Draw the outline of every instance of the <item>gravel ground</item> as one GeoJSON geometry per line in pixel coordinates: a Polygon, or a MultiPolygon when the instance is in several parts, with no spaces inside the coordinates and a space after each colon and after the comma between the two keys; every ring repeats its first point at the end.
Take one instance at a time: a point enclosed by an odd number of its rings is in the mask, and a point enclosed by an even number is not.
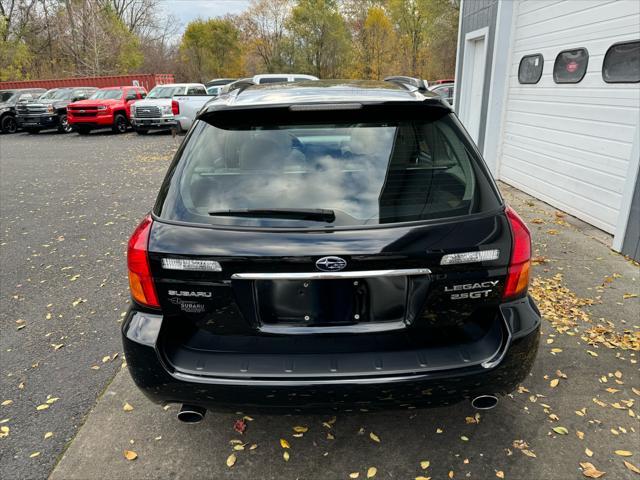
{"type": "Polygon", "coordinates": [[[118,324],[128,301],[124,260],[125,243],[139,218],[150,208],[171,154],[180,142],[165,134],[149,137],[100,135],[87,137],[46,135],[0,137],[1,301],[0,305],[2,368],[0,399],[14,402],[0,407],[0,426],[10,426],[9,434],[0,439],[0,461],[4,478],[43,478],[54,468],[51,479],[119,478],[248,478],[299,479],[367,477],[367,472],[381,478],[574,479],[596,474],[586,462],[612,479],[640,478],[626,464],[640,466],[638,422],[640,395],[637,356],[639,324],[639,267],[607,248],[608,236],[509,187],[502,186],[506,197],[532,226],[535,260],[533,292],[545,315],[539,356],[529,379],[495,409],[477,416],[468,404],[427,410],[329,416],[208,413],[199,425],[181,425],[175,418],[176,408],[150,404],[133,385],[126,369],[122,369],[118,324]],[[243,436],[233,432],[233,422],[245,414],[253,418],[243,436]],[[235,439],[247,444],[231,468],[226,465],[235,439]],[[288,440],[290,459],[285,462],[280,439],[288,440]],[[295,425],[309,428],[301,437],[293,437],[295,425]],[[135,452],[136,460],[126,460],[124,450],[135,452]]]}
{"type": "Polygon", "coordinates": [[[0,299],[1,351],[0,403],[13,403],[0,405],[0,418],[10,430],[7,438],[0,438],[1,477],[9,479],[45,478],[84,420],[87,413],[120,366],[118,358],[111,360],[121,349],[118,324],[129,300],[124,259],[126,241],[138,221],[151,206],[178,140],[168,135],[139,136],[133,133],[120,136],[96,133],[86,137],[43,133],[38,135],[18,134],[0,136],[0,299]],[[42,404],[49,406],[44,410],[36,410],[42,404]],[[45,439],[47,432],[54,434],[45,439]]]}

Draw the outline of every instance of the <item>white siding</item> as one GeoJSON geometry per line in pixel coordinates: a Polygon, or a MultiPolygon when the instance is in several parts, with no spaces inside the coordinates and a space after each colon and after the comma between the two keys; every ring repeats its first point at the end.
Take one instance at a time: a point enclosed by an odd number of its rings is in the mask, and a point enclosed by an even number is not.
{"type": "Polygon", "coordinates": [[[633,144],[640,120],[640,84],[608,84],[603,81],[601,73],[603,59],[608,47],[617,42],[640,39],[640,0],[523,0],[517,3],[511,42],[510,70],[502,131],[502,144],[499,157],[499,178],[610,233],[615,232],[630,165],[633,144]],[[554,84],[552,74],[555,59],[560,50],[585,47],[589,53],[588,69],[584,79],[579,84],[554,84]],[[539,53],[544,56],[544,69],[540,83],[533,85],[520,85],[517,77],[519,62],[523,55],[539,53]]]}

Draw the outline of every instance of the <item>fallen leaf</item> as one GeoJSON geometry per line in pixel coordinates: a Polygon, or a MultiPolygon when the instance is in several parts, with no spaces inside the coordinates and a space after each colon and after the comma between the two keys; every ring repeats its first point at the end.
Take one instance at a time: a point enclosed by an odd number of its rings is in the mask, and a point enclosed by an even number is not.
{"type": "Polygon", "coordinates": [[[592,457],[593,455],[593,450],[592,452],[589,448],[585,448],[585,453],[588,457],[592,457]]]}
{"type": "Polygon", "coordinates": [[[134,407],[127,402],[126,401],[122,409],[126,412],[129,412],[134,410],[134,407]]]}
{"type": "Polygon", "coordinates": [[[375,442],[380,443],[380,439],[375,433],[371,432],[370,433],[369,435],[372,441],[373,440],[375,442]]]}
{"type": "Polygon", "coordinates": [[[420,476],[418,476],[414,478],[416,479],[414,480],[431,480],[431,477],[420,476]]]}
{"type": "Polygon", "coordinates": [[[49,408],[49,405],[47,404],[41,404],[36,407],[36,410],[41,411],[49,408]]]}
{"type": "Polygon", "coordinates": [[[42,453],[38,451],[37,451],[35,452],[34,452],[30,454],[30,458],[34,458],[40,455],[42,453]]]}
{"type": "Polygon", "coordinates": [[[251,446],[250,444],[249,450],[256,450],[254,449],[258,448],[258,445],[256,444],[252,444],[251,446]]]}
{"type": "Polygon", "coordinates": [[[367,478],[373,478],[376,476],[377,472],[377,468],[372,466],[367,470],[367,478]]]}
{"type": "Polygon", "coordinates": [[[0,438],[4,438],[8,436],[10,431],[10,428],[7,426],[6,425],[2,425],[1,427],[0,425],[0,438]]]}
{"type": "Polygon", "coordinates": [[[55,403],[58,399],[59,401],[59,397],[50,397],[52,398],[48,398],[45,403],[50,404],[52,404],[55,403]]]}
{"type": "Polygon", "coordinates": [[[305,433],[308,431],[308,427],[304,426],[294,426],[293,429],[294,432],[299,433],[305,433]]]}
{"type": "Polygon", "coordinates": [[[63,344],[51,344],[51,345],[54,349],[54,351],[56,351],[63,347],[65,345],[63,344]]]}
{"type": "Polygon", "coordinates": [[[427,469],[430,465],[430,461],[422,461],[421,460],[420,465],[423,470],[427,469]]]}
{"type": "Polygon", "coordinates": [[[565,435],[568,434],[568,430],[565,427],[559,426],[551,428],[553,431],[561,435],[565,435]]]}
{"type": "Polygon", "coordinates": [[[557,378],[550,380],[550,387],[553,388],[557,387],[557,386],[559,383],[559,379],[557,378]]]}
{"type": "Polygon", "coordinates": [[[353,479],[357,479],[359,476],[359,472],[353,472],[349,474],[349,478],[353,479]]]}
{"type": "Polygon", "coordinates": [[[13,400],[9,399],[5,400],[0,404],[3,406],[7,406],[12,404],[13,402],[13,400]]]}
{"type": "Polygon", "coordinates": [[[285,439],[280,438],[280,444],[282,448],[287,449],[291,448],[289,442],[285,439]]]}
{"type": "Polygon", "coordinates": [[[616,450],[614,453],[617,455],[627,457],[632,456],[633,454],[632,452],[624,450],[616,450]]]}
{"type": "Polygon", "coordinates": [[[496,471],[496,477],[502,479],[504,479],[505,478],[504,473],[503,471],[496,471]]]}
{"type": "Polygon", "coordinates": [[[627,299],[634,298],[638,297],[638,294],[632,293],[627,293],[623,294],[623,299],[627,299]]]}
{"type": "Polygon", "coordinates": [[[44,439],[47,439],[53,436],[53,432],[46,432],[44,435],[44,439]]]}
{"type": "Polygon", "coordinates": [[[640,468],[639,468],[633,464],[627,461],[624,461],[624,464],[626,468],[635,473],[640,474],[640,468]]]}
{"type": "Polygon", "coordinates": [[[596,352],[589,350],[587,350],[587,353],[590,355],[594,357],[598,357],[598,354],[596,352]]]}
{"type": "Polygon", "coordinates": [[[243,451],[245,448],[246,447],[242,444],[237,444],[233,446],[233,450],[236,451],[243,451]]]}
{"type": "Polygon", "coordinates": [[[461,438],[460,436],[461,440],[466,442],[469,441],[469,438],[465,436],[461,436],[461,438]]]}
{"type": "Polygon", "coordinates": [[[287,462],[289,461],[290,455],[288,451],[284,451],[283,455],[283,459],[287,462]]]}
{"type": "Polygon", "coordinates": [[[129,450],[124,450],[123,455],[124,453],[124,456],[127,460],[132,461],[138,458],[137,452],[129,450]]]}
{"type": "Polygon", "coordinates": [[[102,363],[106,363],[110,361],[111,360],[111,356],[109,355],[102,357],[102,363]]]}
{"type": "Polygon", "coordinates": [[[590,478],[599,478],[605,474],[605,472],[600,471],[596,469],[596,467],[592,464],[588,462],[581,462],[580,465],[582,467],[584,476],[590,478]]]}
{"type": "Polygon", "coordinates": [[[237,458],[235,454],[233,453],[227,457],[226,462],[227,467],[231,468],[232,467],[233,467],[236,462],[237,458]]]}
{"type": "Polygon", "coordinates": [[[234,422],[233,429],[237,432],[241,434],[243,434],[246,429],[247,425],[245,421],[243,419],[239,419],[234,422]]]}

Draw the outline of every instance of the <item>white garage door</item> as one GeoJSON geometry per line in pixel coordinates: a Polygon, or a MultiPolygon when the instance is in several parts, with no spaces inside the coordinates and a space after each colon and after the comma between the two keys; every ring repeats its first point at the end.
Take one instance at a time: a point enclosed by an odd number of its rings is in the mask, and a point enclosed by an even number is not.
{"type": "MultiPolygon", "coordinates": [[[[603,59],[608,48],[616,42],[640,39],[640,0],[611,1],[599,0],[583,0],[557,1],[536,0],[519,2],[515,12],[516,17],[512,37],[512,51],[499,171],[501,179],[610,233],[615,231],[634,141],[638,133],[640,113],[640,83],[605,83],[602,76],[603,59]],[[553,74],[555,58],[563,50],[585,48],[588,52],[587,72],[579,83],[555,84],[553,74]],[[523,55],[541,54],[544,59],[542,76],[537,84],[519,84],[518,68],[523,55]]],[[[579,68],[569,60],[562,65],[567,73],[579,68]]]]}

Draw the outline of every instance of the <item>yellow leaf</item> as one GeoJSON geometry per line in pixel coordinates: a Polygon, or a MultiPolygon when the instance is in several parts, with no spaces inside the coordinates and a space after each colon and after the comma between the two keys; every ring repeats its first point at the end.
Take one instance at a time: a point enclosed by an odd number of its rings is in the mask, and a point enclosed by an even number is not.
{"type": "Polygon", "coordinates": [[[640,468],[639,468],[633,464],[627,461],[624,461],[624,464],[626,468],[635,473],[640,474],[640,468]]]}
{"type": "Polygon", "coordinates": [[[245,448],[246,447],[242,444],[235,444],[233,448],[234,451],[243,451],[245,448]]]}
{"type": "Polygon", "coordinates": [[[414,478],[416,479],[414,480],[431,480],[431,477],[420,476],[418,476],[414,478]]]}
{"type": "Polygon", "coordinates": [[[460,436],[461,440],[467,442],[465,441],[469,441],[469,438],[465,436],[461,436],[461,438],[460,436]]]}
{"type": "Polygon", "coordinates": [[[585,448],[585,453],[588,457],[592,457],[593,456],[593,452],[588,448],[585,448]]]}
{"type": "Polygon", "coordinates": [[[243,420],[245,420],[249,422],[253,421],[254,419],[252,417],[248,416],[243,416],[243,420]]]}
{"type": "Polygon", "coordinates": [[[258,448],[258,445],[256,444],[252,444],[251,446],[250,444],[249,450],[256,450],[254,449],[258,448]]]}
{"type": "Polygon", "coordinates": [[[308,431],[308,427],[304,426],[294,426],[293,428],[294,432],[299,433],[305,433],[308,431]]]}
{"type": "Polygon", "coordinates": [[[227,467],[231,468],[232,467],[233,467],[236,462],[237,458],[235,454],[232,453],[232,454],[227,457],[226,462],[227,467]]]}
{"type": "Polygon", "coordinates": [[[138,458],[137,452],[129,450],[124,450],[123,455],[124,453],[124,456],[127,460],[132,461],[138,458]]]}
{"type": "Polygon", "coordinates": [[[47,439],[53,436],[53,432],[46,432],[44,435],[44,439],[47,439]]]}
{"type": "Polygon", "coordinates": [[[423,470],[427,469],[430,465],[430,461],[422,461],[421,460],[420,465],[423,470]]]}
{"type": "Polygon", "coordinates": [[[44,410],[49,408],[49,405],[47,404],[41,404],[36,407],[36,410],[41,411],[39,410],[44,410]]]}
{"type": "Polygon", "coordinates": [[[587,353],[592,356],[594,357],[598,357],[598,354],[596,352],[589,350],[587,350],[587,353]]]}
{"type": "Polygon", "coordinates": [[[455,475],[454,472],[455,471],[449,471],[448,473],[448,477],[451,479],[453,479],[455,475]]]}
{"type": "Polygon", "coordinates": [[[54,349],[54,351],[56,351],[63,347],[65,345],[63,344],[51,344],[51,345],[54,349]]]}
{"type": "Polygon", "coordinates": [[[638,297],[638,295],[633,293],[627,293],[623,294],[623,299],[627,299],[634,298],[638,297]]]}
{"type": "Polygon", "coordinates": [[[550,381],[550,386],[551,388],[555,388],[559,383],[559,379],[555,378],[550,381]]]}
{"type": "Polygon", "coordinates": [[[373,478],[376,476],[377,472],[377,468],[372,466],[367,470],[367,478],[373,478]]]}
{"type": "Polygon", "coordinates": [[[622,372],[618,371],[617,370],[614,374],[615,377],[619,379],[623,378],[622,377],[622,372]]]}
{"type": "Polygon", "coordinates": [[[280,439],[280,443],[281,447],[285,449],[289,449],[290,447],[290,446],[289,442],[285,439],[280,439]]]}
{"type": "Polygon", "coordinates": [[[111,360],[111,357],[109,355],[102,357],[102,363],[106,363],[111,360]]]}
{"type": "Polygon", "coordinates": [[[598,478],[605,474],[605,472],[598,471],[594,465],[588,462],[581,462],[580,465],[582,467],[584,476],[590,478],[598,478]]]}
{"type": "Polygon", "coordinates": [[[129,412],[134,410],[134,407],[127,402],[126,401],[122,409],[126,412],[129,412]]]}
{"type": "Polygon", "coordinates": [[[371,432],[370,433],[369,435],[372,441],[373,440],[375,442],[380,443],[380,439],[375,433],[371,432]]]}
{"type": "Polygon", "coordinates": [[[283,455],[283,459],[287,462],[289,461],[290,456],[288,451],[284,451],[283,455]]]}
{"type": "Polygon", "coordinates": [[[13,403],[13,400],[9,399],[8,400],[4,400],[1,404],[3,406],[7,406],[13,403]]]}
{"type": "Polygon", "coordinates": [[[617,455],[621,456],[628,457],[633,455],[632,452],[624,450],[616,450],[614,453],[617,455]]]}
{"type": "Polygon", "coordinates": [[[46,401],[47,404],[52,404],[59,400],[59,397],[50,397],[52,398],[48,398],[46,401]]]}
{"type": "Polygon", "coordinates": [[[30,458],[33,458],[38,456],[42,453],[38,451],[37,451],[35,452],[34,452],[30,454],[30,458]]]}
{"type": "Polygon", "coordinates": [[[553,431],[561,435],[565,435],[568,434],[568,430],[565,427],[559,426],[551,428],[553,431]]]}
{"type": "Polygon", "coordinates": [[[504,479],[505,478],[504,473],[503,471],[496,471],[496,477],[502,479],[504,479]]]}
{"type": "Polygon", "coordinates": [[[1,426],[0,427],[0,438],[8,437],[10,430],[9,426],[3,425],[1,426]]]}
{"type": "Polygon", "coordinates": [[[357,479],[359,476],[359,472],[353,472],[349,474],[349,478],[353,479],[357,479]]]}

